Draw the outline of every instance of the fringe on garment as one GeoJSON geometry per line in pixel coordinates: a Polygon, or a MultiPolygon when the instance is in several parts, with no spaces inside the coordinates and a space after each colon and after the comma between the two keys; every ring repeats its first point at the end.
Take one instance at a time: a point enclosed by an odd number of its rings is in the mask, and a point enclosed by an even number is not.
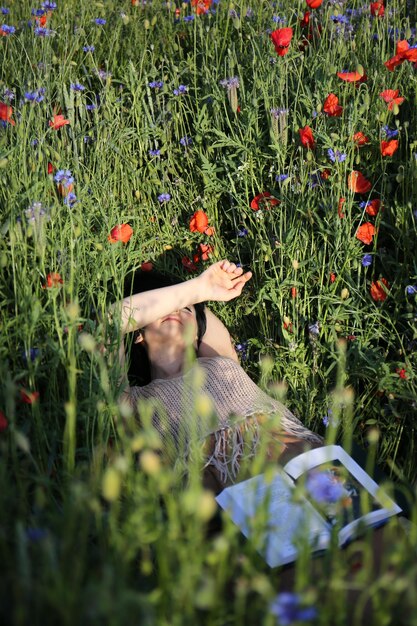
{"type": "MultiPolygon", "coordinates": [[[[204,466],[205,468],[211,465],[218,471],[220,480],[225,484],[229,482],[234,482],[239,472],[242,459],[249,459],[254,457],[259,446],[261,425],[268,417],[267,413],[255,416],[251,416],[235,425],[223,428],[213,433],[214,443],[211,454],[204,466]]],[[[285,436],[289,435],[314,444],[323,445],[323,439],[311,431],[302,424],[284,417],[280,425],[282,429],[279,433],[275,430],[275,438],[285,446],[285,436]]]]}
{"type": "Polygon", "coordinates": [[[260,435],[260,426],[257,419],[251,419],[240,423],[232,427],[223,428],[213,433],[214,443],[212,454],[203,467],[211,465],[219,472],[220,479],[223,483],[230,482],[234,482],[239,472],[242,458],[248,459],[254,457],[259,443],[260,435]]]}

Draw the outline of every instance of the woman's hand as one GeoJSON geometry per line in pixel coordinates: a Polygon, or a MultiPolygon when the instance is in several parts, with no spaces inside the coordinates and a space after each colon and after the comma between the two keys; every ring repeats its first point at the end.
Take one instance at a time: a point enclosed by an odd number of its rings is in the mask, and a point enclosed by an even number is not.
{"type": "Polygon", "coordinates": [[[195,279],[199,285],[199,292],[202,293],[202,300],[223,301],[228,301],[240,295],[244,286],[250,279],[252,275],[251,271],[246,272],[241,268],[232,263],[227,260],[223,260],[213,264],[198,277],[195,279]]]}

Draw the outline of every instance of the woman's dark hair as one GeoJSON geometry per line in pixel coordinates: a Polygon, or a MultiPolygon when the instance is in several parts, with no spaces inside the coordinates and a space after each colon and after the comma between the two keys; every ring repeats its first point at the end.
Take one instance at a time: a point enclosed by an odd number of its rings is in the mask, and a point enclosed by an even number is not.
{"type": "MultiPolygon", "coordinates": [[[[125,348],[128,364],[128,378],[130,386],[143,386],[151,382],[151,366],[146,348],[142,343],[134,343],[140,331],[136,331],[125,336],[125,348]]],[[[134,294],[182,283],[182,279],[152,270],[147,272],[137,270],[128,275],[124,284],[124,298],[134,294]]],[[[196,314],[197,328],[197,345],[199,346],[206,331],[206,320],[205,307],[204,303],[199,303],[194,305],[196,314]]]]}

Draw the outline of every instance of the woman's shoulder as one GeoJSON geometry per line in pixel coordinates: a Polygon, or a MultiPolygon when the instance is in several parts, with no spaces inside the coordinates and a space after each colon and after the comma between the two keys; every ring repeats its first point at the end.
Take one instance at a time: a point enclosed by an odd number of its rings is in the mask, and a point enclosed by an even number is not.
{"type": "Polygon", "coordinates": [[[196,363],[200,366],[204,368],[208,368],[213,369],[225,367],[230,368],[242,369],[239,363],[230,357],[220,356],[214,356],[212,357],[197,357],[196,363]]]}

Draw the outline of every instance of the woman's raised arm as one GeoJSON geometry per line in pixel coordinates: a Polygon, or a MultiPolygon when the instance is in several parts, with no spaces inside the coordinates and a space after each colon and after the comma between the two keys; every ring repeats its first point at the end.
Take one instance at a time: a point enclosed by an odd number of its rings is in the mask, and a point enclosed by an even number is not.
{"type": "Polygon", "coordinates": [[[213,264],[199,276],[185,282],[133,295],[124,299],[120,302],[112,305],[110,315],[120,313],[121,329],[123,334],[139,329],[175,311],[184,307],[209,300],[218,301],[228,301],[240,295],[245,284],[251,277],[251,272],[244,272],[243,269],[226,260],[222,260],[213,264]]]}
{"type": "Polygon", "coordinates": [[[238,362],[238,357],[232,342],[231,337],[227,329],[222,322],[218,319],[216,315],[206,307],[205,311],[207,323],[206,331],[202,338],[198,351],[198,357],[209,357],[222,356],[230,358],[238,362]]]}

